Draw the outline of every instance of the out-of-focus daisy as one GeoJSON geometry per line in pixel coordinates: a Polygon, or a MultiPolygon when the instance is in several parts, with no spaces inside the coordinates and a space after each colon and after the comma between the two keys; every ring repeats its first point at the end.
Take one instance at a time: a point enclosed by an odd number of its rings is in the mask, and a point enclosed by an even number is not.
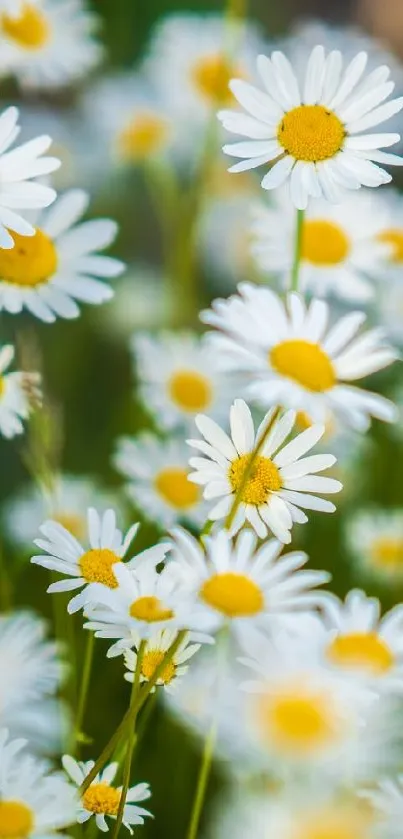
{"type": "Polygon", "coordinates": [[[57,158],[44,156],[51,144],[51,138],[45,135],[36,138],[13,149],[10,148],[21,131],[18,124],[19,112],[16,107],[9,107],[0,114],[0,249],[11,249],[15,246],[13,233],[23,237],[34,236],[34,227],[20,214],[21,210],[46,207],[55,200],[56,194],[53,188],[32,181],[32,179],[49,174],[60,166],[60,162],[57,158]]]}
{"type": "Polygon", "coordinates": [[[102,49],[94,37],[99,19],[84,7],[82,0],[62,0],[56,4],[51,0],[43,0],[39,3],[27,0],[19,7],[19,14],[3,12],[0,18],[0,74],[5,75],[13,74],[24,87],[35,88],[55,88],[64,86],[82,77],[98,64],[102,56],[102,49]]]}
{"type": "MultiPolygon", "coordinates": [[[[91,817],[95,816],[96,827],[101,831],[106,833],[109,829],[106,817],[117,818],[122,791],[122,787],[114,787],[113,782],[119,767],[119,763],[111,763],[103,769],[101,773],[97,775],[80,800],[75,820],[80,824],[87,822],[91,817]]],[[[140,783],[128,789],[123,815],[123,825],[132,833],[131,826],[144,824],[144,819],[151,816],[150,812],[137,804],[150,798],[151,792],[148,783],[140,783]]],[[[94,766],[94,761],[78,762],[69,755],[64,755],[62,759],[63,766],[67,774],[77,787],[81,787],[85,778],[94,766]]]]}
{"type": "Polygon", "coordinates": [[[118,280],[115,285],[115,294],[110,304],[106,307],[98,311],[97,321],[109,336],[127,346],[128,339],[135,331],[147,329],[153,330],[165,327],[171,322],[174,312],[174,302],[169,293],[168,284],[165,277],[154,268],[146,264],[128,265],[123,277],[118,280]]]}
{"type": "Polygon", "coordinates": [[[134,336],[132,346],[140,380],[140,391],[145,405],[153,411],[159,423],[166,428],[189,426],[199,411],[206,411],[216,418],[226,415],[234,392],[234,385],[230,377],[221,375],[217,370],[217,359],[204,340],[191,333],[176,334],[166,332],[155,338],[145,334],[134,336]]]}
{"type": "MultiPolygon", "coordinates": [[[[46,591],[50,593],[71,591],[83,587],[83,592],[69,600],[68,609],[70,613],[77,611],[88,602],[90,583],[101,583],[106,588],[114,589],[118,587],[118,580],[115,573],[117,565],[121,564],[124,556],[128,552],[139,525],[134,523],[124,537],[116,525],[116,514],[111,508],[99,515],[94,508],[88,508],[87,518],[89,549],[84,548],[80,542],[69,530],[56,520],[47,520],[39,529],[44,538],[36,539],[35,544],[45,552],[45,554],[33,556],[30,562],[63,574],[66,578],[51,584],[46,591]]],[[[167,546],[159,545],[152,549],[157,562],[164,558],[167,546]]],[[[145,551],[130,560],[130,564],[141,560],[143,556],[151,551],[145,551]]]]}
{"type": "Polygon", "coordinates": [[[380,243],[386,246],[385,257],[383,264],[383,270],[379,277],[381,294],[379,296],[381,301],[382,296],[388,297],[391,281],[396,281],[397,284],[402,284],[401,276],[403,265],[403,201],[400,192],[389,187],[386,191],[382,191],[380,204],[379,208],[381,225],[378,234],[378,239],[380,243]],[[387,282],[387,288],[388,294],[385,294],[385,282],[387,282]]]}
{"type": "Polygon", "coordinates": [[[173,525],[180,519],[184,519],[197,526],[205,523],[207,512],[206,505],[203,501],[200,488],[189,480],[189,453],[183,441],[172,439],[164,441],[149,433],[144,433],[135,438],[123,438],[118,441],[114,463],[119,472],[127,479],[126,490],[128,495],[138,509],[149,519],[157,521],[165,527],[173,525]]]}
{"type": "Polygon", "coordinates": [[[373,788],[365,791],[365,796],[376,815],[379,816],[380,826],[379,835],[384,839],[400,839],[401,833],[401,826],[403,815],[403,773],[394,778],[390,778],[378,780],[377,785],[373,788]]]}
{"type": "MultiPolygon", "coordinates": [[[[341,205],[332,205],[322,199],[311,200],[302,224],[301,257],[299,283],[302,292],[308,291],[323,297],[329,294],[350,301],[357,300],[366,301],[373,296],[374,290],[370,278],[381,274],[385,258],[390,248],[376,238],[382,229],[382,202],[377,201],[377,195],[363,190],[348,195],[341,205]]],[[[252,252],[260,268],[279,277],[283,285],[288,286],[292,267],[293,244],[296,233],[295,214],[284,191],[279,191],[272,206],[262,204],[255,206],[252,227],[252,252]]]]}
{"type": "Polygon", "coordinates": [[[294,612],[308,611],[319,604],[326,595],[313,589],[329,580],[327,572],[299,570],[307,561],[307,555],[301,552],[293,552],[280,557],[282,546],[277,540],[267,541],[257,550],[257,539],[253,532],[248,530],[242,531],[234,544],[226,531],[222,530],[215,535],[205,538],[205,547],[182,528],[175,528],[172,532],[173,545],[170,562],[178,564],[178,573],[193,589],[199,603],[203,605],[212,626],[216,629],[224,625],[229,625],[240,639],[249,638],[257,631],[270,632],[283,623],[293,623],[294,612]]]}
{"type": "Polygon", "coordinates": [[[249,377],[250,383],[246,391],[251,400],[265,406],[280,404],[306,413],[316,421],[324,422],[329,413],[338,415],[343,421],[361,431],[367,430],[371,416],[390,422],[396,420],[396,408],[390,401],[375,393],[356,387],[352,383],[391,364],[398,356],[397,352],[385,342],[383,330],[373,329],[356,336],[366,317],[363,312],[352,312],[338,319],[334,325],[328,328],[330,310],[326,302],[314,298],[307,307],[300,295],[293,293],[289,294],[285,303],[272,290],[244,283],[238,287],[238,293],[227,300],[215,300],[211,310],[202,313],[202,320],[224,333],[210,336],[210,347],[219,360],[221,370],[244,371],[249,377]]]}
{"type": "MultiPolygon", "coordinates": [[[[40,375],[36,373],[20,372],[5,373],[7,369],[13,360],[15,351],[12,345],[4,345],[0,350],[0,433],[7,438],[11,438],[24,432],[23,421],[27,419],[32,410],[39,402],[41,398],[40,385],[40,375]]],[[[0,249],[0,262],[2,252],[0,249]]]]}
{"type": "Polygon", "coordinates": [[[75,822],[76,800],[74,788],[67,782],[62,774],[49,772],[47,764],[25,752],[26,740],[9,740],[7,729],[2,729],[0,733],[0,764],[1,768],[0,781],[0,835],[6,839],[24,837],[24,839],[48,839],[56,835],[57,830],[66,828],[75,822]]]}
{"type": "Polygon", "coordinates": [[[250,251],[252,237],[250,229],[246,222],[250,215],[251,195],[242,194],[210,199],[206,204],[199,226],[199,246],[201,258],[205,266],[207,278],[212,283],[211,274],[216,277],[230,287],[246,276],[250,276],[253,270],[253,261],[250,251]]]}
{"type": "Polygon", "coordinates": [[[239,506],[231,530],[236,533],[247,520],[262,539],[271,531],[280,541],[287,543],[291,541],[291,529],[294,522],[305,523],[308,517],[299,508],[319,510],[323,512],[332,512],[336,509],[332,503],[309,493],[336,493],[342,489],[341,483],[332,478],[315,475],[332,466],[337,459],[328,453],[305,456],[325,433],[324,425],[313,425],[284,445],[292,430],[295,422],[295,411],[289,411],[275,421],[252,466],[251,474],[245,479],[252,457],[273,418],[273,411],[269,411],[256,432],[250,410],[244,401],[237,399],[230,409],[230,437],[208,416],[198,415],[195,420],[204,440],[189,440],[189,445],[199,450],[204,457],[191,457],[189,463],[194,469],[189,479],[204,486],[204,498],[216,501],[208,516],[213,522],[227,517],[234,503],[238,492],[242,488],[239,506]]]}
{"type": "Polygon", "coordinates": [[[356,563],[365,574],[373,577],[389,585],[393,583],[400,584],[403,580],[403,514],[401,510],[370,509],[364,510],[358,510],[346,524],[346,541],[356,563]]]}
{"type": "Polygon", "coordinates": [[[309,197],[323,197],[332,202],[341,201],[346,190],[363,186],[376,187],[391,180],[391,176],[377,163],[400,165],[403,161],[399,156],[381,150],[396,143],[401,137],[395,133],[362,133],[384,122],[403,107],[403,97],[385,102],[395,87],[389,79],[390,69],[382,65],[364,77],[368,56],[364,51],[357,54],[344,69],[342,53],[334,49],[326,55],[323,45],[314,48],[307,59],[305,78],[299,82],[289,61],[281,51],[274,51],[270,57],[260,55],[256,63],[265,91],[255,88],[240,78],[231,80],[230,88],[245,112],[223,111],[218,114],[225,129],[249,139],[224,146],[224,152],[243,159],[230,170],[237,172],[273,162],[269,172],[263,177],[262,187],[271,191],[289,180],[291,201],[299,209],[306,208],[309,197]]]}
{"type": "Polygon", "coordinates": [[[105,302],[113,296],[113,289],[102,280],[118,276],[125,268],[120,261],[108,256],[99,255],[97,251],[108,247],[114,240],[117,230],[116,223],[108,219],[98,219],[76,224],[88,207],[89,196],[82,190],[71,190],[63,195],[45,215],[34,218],[34,235],[29,237],[15,236],[15,247],[11,250],[0,250],[0,310],[5,310],[15,314],[26,308],[35,316],[48,323],[55,321],[57,317],[74,318],[81,312],[76,301],[97,304],[105,302]]]}
{"type": "MultiPolygon", "coordinates": [[[[377,302],[377,316],[382,324],[387,335],[397,344],[402,348],[403,342],[402,327],[403,309],[403,288],[402,275],[398,281],[391,282],[386,285],[379,284],[380,287],[377,302]]],[[[387,278],[387,271],[384,277],[387,278]]]]}
{"type": "MultiPolygon", "coordinates": [[[[147,639],[141,659],[140,682],[148,682],[162,662],[167,652],[177,638],[177,631],[164,629],[157,631],[147,639]]],[[[200,644],[194,644],[190,642],[188,637],[185,637],[175,653],[162,671],[156,685],[164,687],[170,693],[178,687],[177,680],[182,678],[188,671],[187,663],[200,648],[200,644]]],[[[124,653],[125,664],[127,671],[124,677],[128,682],[133,682],[138,660],[138,653],[141,637],[132,633],[135,650],[126,649],[124,653]]]]}

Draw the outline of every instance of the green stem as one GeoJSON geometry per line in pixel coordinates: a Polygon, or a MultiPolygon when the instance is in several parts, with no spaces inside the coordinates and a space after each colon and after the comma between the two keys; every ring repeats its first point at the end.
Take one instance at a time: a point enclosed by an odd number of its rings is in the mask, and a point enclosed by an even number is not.
{"type": "Polygon", "coordinates": [[[86,645],[83,668],[80,690],[78,701],[73,740],[72,752],[74,755],[75,749],[79,750],[79,742],[84,719],[87,698],[90,681],[93,658],[95,637],[93,632],[88,632],[88,636],[86,641],[86,645]]]}
{"type": "Polygon", "coordinates": [[[214,719],[211,725],[210,730],[204,744],[203,754],[198,779],[189,827],[187,839],[196,839],[201,815],[205,798],[206,791],[212,763],[217,734],[217,721],[214,719]]]}
{"type": "Polygon", "coordinates": [[[210,533],[214,524],[214,521],[208,519],[204,525],[201,531],[199,536],[199,540],[202,542],[205,536],[208,536],[210,533]]]}
{"type": "Polygon", "coordinates": [[[297,214],[294,249],[293,265],[292,266],[290,291],[298,291],[298,286],[299,272],[301,259],[302,241],[302,236],[304,217],[305,211],[297,209],[297,214]]]}

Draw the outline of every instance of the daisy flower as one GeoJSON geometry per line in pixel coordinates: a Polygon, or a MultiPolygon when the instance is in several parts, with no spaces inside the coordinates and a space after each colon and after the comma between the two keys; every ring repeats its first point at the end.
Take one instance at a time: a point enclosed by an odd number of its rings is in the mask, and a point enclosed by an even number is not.
{"type": "MultiPolygon", "coordinates": [[[[124,537],[116,525],[116,514],[111,508],[100,515],[94,508],[88,508],[87,523],[89,547],[85,548],[66,527],[56,520],[47,520],[39,529],[44,538],[36,539],[34,543],[46,553],[33,556],[31,562],[66,576],[66,578],[51,584],[46,591],[50,593],[63,592],[83,588],[82,592],[71,599],[68,605],[69,613],[76,612],[86,604],[90,595],[89,585],[96,582],[107,588],[114,589],[118,587],[116,572],[117,565],[122,564],[123,557],[128,552],[139,525],[134,523],[124,537]]],[[[129,564],[136,563],[146,556],[152,556],[157,563],[163,560],[167,546],[159,545],[135,556],[129,564]]]]}
{"type": "MultiPolygon", "coordinates": [[[[383,210],[381,201],[374,195],[365,190],[347,195],[342,205],[332,205],[322,199],[311,200],[302,223],[301,256],[299,282],[301,292],[310,292],[324,298],[329,294],[347,301],[368,301],[374,294],[373,278],[380,275],[389,249],[388,245],[380,240],[383,210]]],[[[277,276],[285,288],[288,284],[292,268],[292,256],[296,233],[295,213],[284,191],[280,189],[272,205],[255,205],[251,227],[252,253],[259,268],[263,271],[277,276]]]]}
{"type": "Polygon", "coordinates": [[[26,740],[9,740],[7,729],[2,729],[0,733],[0,764],[1,768],[0,783],[0,835],[6,838],[13,837],[24,837],[24,839],[48,839],[56,835],[57,830],[65,828],[75,823],[76,799],[74,790],[61,773],[50,773],[47,764],[25,752],[26,740]]]}
{"type": "Polygon", "coordinates": [[[222,286],[232,288],[235,283],[252,274],[254,268],[251,250],[252,235],[250,230],[245,224],[245,220],[250,216],[251,194],[241,193],[235,195],[208,199],[199,223],[199,246],[200,256],[205,266],[206,275],[210,280],[211,274],[215,279],[215,284],[219,280],[222,286]]]}
{"type": "Polygon", "coordinates": [[[130,338],[135,331],[147,329],[154,330],[161,329],[174,318],[174,302],[169,293],[165,276],[153,267],[146,264],[139,263],[128,265],[123,277],[118,280],[115,287],[115,294],[109,305],[99,311],[98,323],[103,327],[108,337],[124,344],[125,349],[130,338]]]}
{"type": "Polygon", "coordinates": [[[16,107],[9,107],[0,114],[0,249],[14,249],[15,234],[24,237],[32,236],[35,232],[33,226],[18,211],[49,206],[55,200],[56,194],[53,188],[32,181],[32,179],[49,174],[60,166],[60,162],[57,158],[44,156],[51,144],[51,138],[45,135],[40,136],[13,149],[11,147],[21,130],[18,124],[19,112],[16,107]]]}
{"type": "Polygon", "coordinates": [[[14,75],[22,86],[28,88],[58,88],[78,80],[85,75],[99,63],[103,52],[95,37],[98,20],[96,16],[86,10],[81,0],[62,0],[55,4],[53,0],[43,0],[39,3],[28,0],[20,6],[18,15],[5,12],[0,19],[0,74],[5,75],[14,75]]]}
{"type": "Polygon", "coordinates": [[[333,50],[327,55],[323,46],[317,45],[308,58],[304,80],[299,83],[290,62],[282,52],[274,51],[270,57],[259,55],[256,65],[265,91],[248,84],[242,79],[232,79],[230,89],[246,112],[220,111],[219,118],[226,129],[249,139],[224,146],[224,152],[243,159],[230,170],[238,172],[272,162],[270,170],[262,179],[262,187],[270,191],[289,181],[291,201],[298,209],[306,209],[309,197],[323,197],[332,202],[341,201],[346,190],[363,186],[376,187],[391,180],[391,176],[377,163],[400,165],[403,161],[399,156],[381,150],[396,143],[401,137],[395,133],[364,133],[385,121],[403,108],[403,96],[386,102],[395,87],[389,79],[390,69],[385,65],[364,76],[368,56],[365,51],[359,52],[344,68],[341,51],[333,50]]]}
{"type": "Polygon", "coordinates": [[[141,510],[146,517],[159,523],[166,528],[174,524],[180,519],[185,519],[197,527],[202,526],[206,519],[206,506],[203,502],[201,491],[194,483],[189,481],[188,451],[182,440],[162,440],[149,433],[142,433],[136,438],[122,438],[117,441],[117,450],[114,459],[115,466],[121,475],[127,479],[126,490],[127,494],[137,509],[141,510]]]}
{"type": "MultiPolygon", "coordinates": [[[[167,652],[176,639],[178,632],[166,629],[157,631],[148,638],[145,645],[141,661],[140,682],[148,682],[152,678],[157,668],[162,662],[167,652]]],[[[198,651],[201,645],[191,643],[188,636],[183,639],[175,653],[165,667],[156,683],[157,686],[163,686],[169,693],[178,688],[177,680],[182,678],[188,671],[187,663],[198,651]]],[[[128,649],[124,650],[124,660],[127,671],[123,677],[133,684],[138,658],[138,651],[141,641],[141,636],[132,634],[135,650],[128,649]]]]}
{"type": "Polygon", "coordinates": [[[114,241],[117,231],[117,225],[109,219],[98,219],[76,224],[88,207],[89,196],[82,190],[71,190],[63,195],[47,213],[34,219],[34,235],[28,238],[15,234],[15,248],[9,251],[0,251],[0,311],[5,310],[14,314],[26,309],[41,320],[50,323],[55,321],[57,317],[74,318],[81,313],[76,301],[99,304],[109,300],[113,295],[113,289],[102,280],[118,276],[125,269],[121,262],[108,256],[99,255],[97,251],[107,247],[114,241]]]}
{"type": "Polygon", "coordinates": [[[216,300],[209,311],[202,313],[202,320],[224,333],[210,335],[210,347],[220,362],[220,370],[243,372],[248,375],[250,383],[245,394],[264,407],[277,403],[307,413],[313,420],[324,422],[329,413],[338,415],[343,422],[361,431],[368,429],[371,416],[390,422],[396,420],[396,408],[390,401],[379,395],[350,384],[388,366],[398,357],[397,351],[385,343],[383,329],[373,329],[357,336],[366,316],[363,312],[352,312],[342,317],[328,329],[330,309],[326,302],[314,298],[308,306],[299,294],[290,292],[285,303],[271,290],[244,283],[239,285],[237,294],[226,300],[216,300]]]}
{"type": "MultiPolygon", "coordinates": [[[[9,439],[17,435],[22,434],[24,430],[23,421],[27,419],[33,409],[40,401],[41,397],[40,384],[41,378],[38,373],[24,372],[17,372],[5,373],[14,358],[15,352],[13,345],[4,345],[0,350],[0,434],[9,439]]],[[[0,249],[0,261],[2,253],[0,249]]]]}
{"type": "MultiPolygon", "coordinates": [[[[75,820],[80,824],[87,822],[94,815],[96,826],[100,831],[105,832],[109,830],[106,816],[116,819],[119,809],[122,787],[114,787],[113,782],[119,767],[119,763],[112,763],[107,766],[97,775],[80,800],[75,820]]],[[[148,783],[140,783],[128,789],[123,815],[123,825],[132,833],[131,826],[144,824],[144,819],[151,816],[150,812],[137,804],[150,798],[151,792],[148,783]]],[[[66,773],[79,789],[85,778],[94,766],[94,761],[79,762],[69,755],[63,755],[62,762],[66,773]]]]}
{"type": "Polygon", "coordinates": [[[201,411],[207,411],[215,417],[225,416],[230,404],[236,385],[227,375],[223,376],[217,370],[217,359],[204,340],[191,333],[177,334],[166,332],[156,338],[146,334],[135,335],[132,342],[132,348],[140,381],[140,393],[145,405],[151,409],[159,423],[166,429],[191,425],[197,413],[201,411]]]}
{"type": "Polygon", "coordinates": [[[251,638],[258,631],[267,633],[285,623],[293,625],[295,612],[308,612],[328,596],[313,589],[329,580],[329,574],[321,571],[300,571],[309,558],[303,552],[293,552],[280,557],[282,546],[278,540],[268,540],[258,549],[256,535],[250,529],[241,532],[234,544],[225,529],[205,539],[205,547],[186,531],[176,527],[172,532],[171,566],[174,562],[178,568],[177,574],[192,588],[199,604],[203,606],[211,627],[216,630],[229,624],[238,639],[251,638]]]}
{"type": "Polygon", "coordinates": [[[342,484],[334,479],[315,475],[330,467],[337,461],[331,454],[317,454],[304,457],[325,433],[324,425],[313,425],[284,445],[293,428],[296,416],[295,411],[289,411],[275,421],[253,464],[244,486],[245,474],[250,467],[251,460],[273,418],[273,411],[269,411],[256,432],[250,410],[243,400],[237,399],[230,409],[230,437],[209,417],[199,414],[195,423],[202,436],[203,440],[188,440],[189,445],[201,452],[204,457],[191,457],[189,463],[194,470],[188,479],[204,486],[204,498],[216,501],[209,513],[210,521],[225,519],[229,514],[241,487],[240,503],[231,529],[235,533],[248,521],[259,537],[264,538],[270,530],[283,543],[291,542],[291,529],[294,522],[305,523],[308,517],[299,508],[319,510],[325,512],[334,512],[335,506],[331,503],[308,493],[336,493],[342,489],[342,484]]]}
{"type": "Polygon", "coordinates": [[[403,513],[401,509],[392,509],[371,508],[358,510],[346,524],[346,542],[355,562],[363,573],[388,585],[395,584],[400,585],[403,581],[403,513]]]}

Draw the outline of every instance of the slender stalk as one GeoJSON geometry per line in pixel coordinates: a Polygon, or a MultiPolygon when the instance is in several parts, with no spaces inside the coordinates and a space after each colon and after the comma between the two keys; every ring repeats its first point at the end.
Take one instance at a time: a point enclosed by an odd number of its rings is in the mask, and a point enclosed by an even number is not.
{"type": "Polygon", "coordinates": [[[204,537],[209,535],[214,524],[214,521],[208,519],[204,525],[200,533],[199,539],[202,543],[204,537]]]}
{"type": "Polygon", "coordinates": [[[205,741],[196,790],[188,832],[187,839],[196,839],[201,815],[213,758],[217,734],[217,722],[215,718],[212,723],[208,734],[205,741]]]}
{"type": "Polygon", "coordinates": [[[93,632],[89,631],[87,636],[84,660],[82,676],[77,708],[73,738],[72,753],[76,750],[79,750],[79,740],[84,719],[87,698],[90,681],[93,658],[95,637],[93,632]]]}
{"type": "Polygon", "coordinates": [[[296,230],[295,234],[294,255],[291,276],[291,282],[290,287],[291,291],[297,291],[298,289],[299,271],[300,267],[302,243],[302,235],[305,210],[297,210],[296,230]]]}

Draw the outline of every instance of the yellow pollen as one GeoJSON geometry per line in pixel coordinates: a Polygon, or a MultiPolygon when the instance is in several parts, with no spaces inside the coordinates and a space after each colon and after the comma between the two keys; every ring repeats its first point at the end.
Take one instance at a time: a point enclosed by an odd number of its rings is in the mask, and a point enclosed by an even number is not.
{"type": "Polygon", "coordinates": [[[278,126],[277,139],[286,152],[296,159],[308,162],[314,162],[326,160],[335,156],[342,147],[345,136],[345,130],[343,124],[336,115],[321,105],[301,105],[287,112],[278,126]]]}
{"type": "Polygon", "coordinates": [[[230,618],[247,617],[255,615],[262,611],[264,604],[263,594],[259,586],[251,579],[243,574],[232,572],[225,572],[211,576],[203,585],[200,592],[201,599],[210,606],[230,618]]]}
{"type": "Polygon", "coordinates": [[[169,620],[174,617],[174,612],[170,609],[165,607],[163,603],[155,596],[142,596],[136,600],[131,604],[129,612],[131,617],[141,621],[145,621],[151,623],[169,620]]]}
{"type": "Polygon", "coordinates": [[[34,816],[31,809],[21,802],[10,800],[0,800],[0,835],[1,839],[26,839],[34,828],[34,816]]]}
{"type": "Polygon", "coordinates": [[[113,565],[122,561],[112,550],[105,548],[93,549],[88,551],[80,558],[79,563],[82,575],[88,583],[98,582],[108,587],[113,589],[118,587],[118,583],[113,570],[113,565]]]}
{"type": "Polygon", "coordinates": [[[382,569],[390,572],[401,573],[403,570],[403,537],[399,538],[384,537],[375,539],[370,549],[370,555],[372,564],[382,569]]]}
{"type": "Polygon", "coordinates": [[[314,219],[305,221],[302,232],[302,243],[301,254],[303,259],[317,266],[330,266],[339,264],[345,261],[350,252],[350,242],[341,227],[332,222],[325,220],[314,219]]]}
{"type": "Polygon", "coordinates": [[[13,233],[15,245],[11,250],[0,249],[0,279],[7,282],[25,287],[34,287],[47,282],[56,272],[58,261],[56,249],[50,238],[38,228],[34,236],[30,237],[13,233]]]}
{"type": "Polygon", "coordinates": [[[378,241],[392,246],[392,252],[390,256],[390,260],[395,263],[399,263],[403,261],[403,229],[389,229],[384,231],[378,235],[378,241]]]}
{"type": "MultiPolygon", "coordinates": [[[[161,663],[165,656],[165,652],[151,649],[144,653],[141,668],[142,676],[148,681],[152,678],[157,668],[161,663]]],[[[176,666],[171,659],[166,665],[160,674],[159,678],[164,684],[168,684],[175,678],[176,666]]]]}
{"type": "Polygon", "coordinates": [[[168,138],[169,130],[168,125],[165,119],[151,112],[144,112],[137,114],[130,119],[120,133],[117,139],[118,150],[121,157],[127,161],[131,162],[135,162],[143,160],[159,151],[165,144],[168,138]]]}
{"type": "Polygon", "coordinates": [[[20,15],[17,17],[3,13],[0,18],[0,30],[2,34],[15,41],[19,46],[28,50],[39,50],[48,42],[50,35],[50,29],[48,21],[42,11],[35,5],[28,3],[23,4],[20,15]]]}
{"type": "Polygon", "coordinates": [[[162,470],[155,478],[155,486],[157,491],[167,503],[179,510],[184,510],[197,504],[200,498],[200,492],[199,488],[188,480],[188,470],[173,467],[162,470]]]}
{"type": "Polygon", "coordinates": [[[239,75],[224,56],[218,54],[200,58],[194,65],[192,71],[192,78],[194,83],[201,94],[212,104],[221,104],[230,103],[233,97],[229,87],[229,82],[234,75],[239,75]]]}
{"type": "Polygon", "coordinates": [[[307,691],[302,692],[297,689],[278,695],[263,695],[257,698],[258,721],[267,741],[282,750],[300,755],[307,755],[334,741],[337,734],[337,723],[333,716],[329,695],[307,691]]]}
{"type": "Polygon", "coordinates": [[[325,352],[318,344],[298,339],[291,339],[278,344],[269,351],[269,360],[271,365],[278,373],[291,379],[308,390],[315,392],[323,392],[333,387],[336,382],[336,375],[331,360],[325,352]]]}
{"type": "Polygon", "coordinates": [[[317,811],[310,816],[299,820],[299,828],[296,833],[295,839],[365,839],[368,835],[368,818],[363,816],[356,807],[339,806],[317,811]]]}
{"type": "MultiPolygon", "coordinates": [[[[281,487],[281,481],[278,469],[270,459],[262,456],[259,456],[255,458],[251,472],[242,491],[241,498],[242,502],[258,506],[264,504],[268,499],[271,492],[278,491],[281,487]]],[[[245,472],[249,465],[251,456],[252,455],[246,454],[233,461],[229,469],[228,477],[234,492],[237,492],[243,481],[245,472]]]]}
{"type": "Polygon", "coordinates": [[[389,671],[394,666],[394,655],[386,644],[376,633],[370,632],[356,632],[336,637],[331,643],[328,649],[328,656],[335,664],[347,667],[358,668],[367,672],[373,675],[381,675],[389,671]]]}
{"type": "Polygon", "coordinates": [[[210,406],[213,396],[211,384],[207,378],[195,371],[183,369],[172,376],[168,384],[168,390],[170,397],[177,406],[186,412],[192,413],[207,409],[210,406]]]}
{"type": "Polygon", "coordinates": [[[70,513],[55,513],[53,516],[53,520],[57,522],[61,525],[75,537],[79,540],[81,540],[85,537],[86,529],[86,522],[84,518],[76,514],[70,513]]]}
{"type": "Polygon", "coordinates": [[[82,805],[86,810],[96,814],[101,814],[113,816],[117,816],[121,794],[117,789],[105,783],[93,783],[85,792],[82,799],[82,805]]]}

